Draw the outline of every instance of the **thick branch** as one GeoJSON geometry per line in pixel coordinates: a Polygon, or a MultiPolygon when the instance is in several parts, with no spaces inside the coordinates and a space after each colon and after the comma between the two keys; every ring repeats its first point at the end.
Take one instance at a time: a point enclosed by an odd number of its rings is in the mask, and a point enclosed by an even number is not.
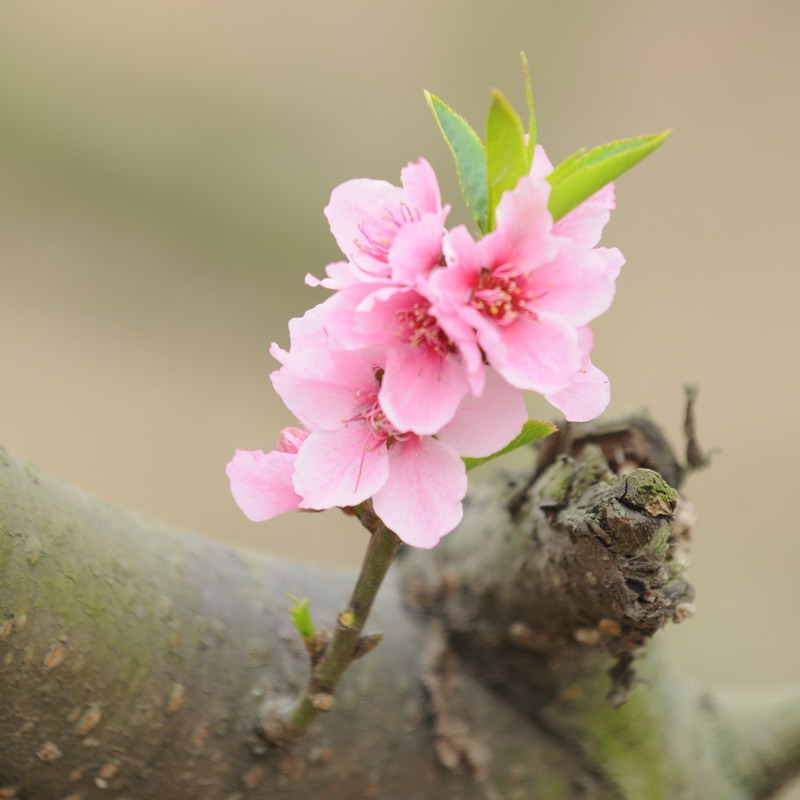
{"type": "Polygon", "coordinates": [[[767,798],[800,772],[800,689],[795,687],[767,692],[716,692],[710,702],[719,723],[723,755],[737,776],[755,798],[767,798]]]}
{"type": "Polygon", "coordinates": [[[356,663],[343,680],[337,710],[314,722],[309,737],[288,750],[268,747],[252,730],[275,700],[296,697],[307,673],[307,657],[287,615],[284,591],[308,597],[318,619],[342,609],[353,578],[224,548],[113,509],[4,456],[0,465],[0,697],[0,796],[52,800],[134,796],[139,800],[242,800],[248,793],[299,800],[324,791],[328,800],[379,796],[384,800],[513,800],[517,798],[761,798],[796,768],[796,717],[771,708],[754,717],[680,683],[654,648],[635,664],[643,684],[633,687],[632,653],[665,621],[678,617],[690,594],[680,574],[686,532],[674,521],[669,539],[663,537],[674,496],[650,471],[618,476],[579,435],[570,458],[555,461],[533,485],[526,479],[478,490],[461,528],[433,553],[414,553],[406,559],[409,593],[424,616],[403,609],[396,581],[388,580],[374,609],[374,624],[388,633],[380,647],[356,663]],[[630,691],[629,701],[616,710],[607,702],[608,670],[616,664],[617,700],[630,691]]]}
{"type": "Polygon", "coordinates": [[[109,797],[107,789],[142,800],[225,800],[251,789],[287,800],[303,800],[323,790],[328,800],[380,796],[386,800],[477,800],[511,796],[511,788],[543,786],[561,778],[563,765],[580,775],[581,763],[477,681],[465,678],[423,620],[403,609],[395,580],[387,580],[373,612],[374,625],[389,632],[381,646],[353,666],[343,680],[337,709],[313,725],[311,735],[288,751],[268,747],[252,730],[276,698],[295,697],[305,680],[308,660],[287,613],[284,591],[308,597],[319,618],[342,609],[353,577],[225,548],[117,509],[70,488],[3,454],[0,464],[0,722],[0,796],[59,800],[73,793],[85,800],[109,797]],[[447,770],[437,755],[438,734],[430,724],[426,673],[447,660],[453,697],[461,700],[457,687],[469,687],[470,731],[457,734],[480,752],[497,754],[447,770]]]}
{"type": "MultiPolygon", "coordinates": [[[[590,647],[593,655],[603,651],[620,657],[621,665],[615,679],[622,701],[632,678],[627,668],[632,653],[670,620],[679,621],[691,612],[692,589],[684,579],[685,547],[680,530],[676,538],[671,527],[678,501],[677,493],[656,472],[640,468],[621,476],[613,473],[598,446],[585,443],[573,456],[559,456],[532,485],[514,483],[504,488],[488,487],[471,502],[470,525],[435,551],[433,558],[415,557],[408,566],[408,591],[417,603],[440,616],[458,644],[476,655],[505,647],[551,659],[561,653],[571,653],[577,644],[590,647]]],[[[519,674],[526,676],[531,672],[523,659],[519,674]]],[[[504,682],[512,681],[512,657],[504,682]]]]}

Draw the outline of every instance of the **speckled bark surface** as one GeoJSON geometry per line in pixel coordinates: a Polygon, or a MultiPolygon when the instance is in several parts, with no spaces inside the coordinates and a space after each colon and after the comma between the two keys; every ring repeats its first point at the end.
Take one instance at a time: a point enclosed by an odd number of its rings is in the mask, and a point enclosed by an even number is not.
{"type": "Polygon", "coordinates": [[[269,747],[252,732],[268,704],[296,696],[306,675],[305,655],[286,613],[285,591],[310,598],[316,620],[334,619],[349,594],[353,576],[231,550],[125,512],[76,491],[3,453],[0,472],[0,796],[35,800],[156,800],[244,800],[249,797],[410,800],[511,800],[527,798],[763,798],[797,768],[800,701],[783,697],[768,705],[712,696],[676,682],[658,651],[641,647],[662,624],[688,613],[692,593],[682,574],[687,530],[674,520],[676,493],[648,469],[620,476],[596,441],[586,441],[567,456],[552,457],[536,480],[497,481],[475,491],[463,527],[433,553],[406,552],[384,586],[367,629],[386,633],[382,645],[352,666],[338,694],[336,709],[317,720],[309,737],[288,749],[269,747]],[[746,735],[757,721],[758,737],[746,735]]]}

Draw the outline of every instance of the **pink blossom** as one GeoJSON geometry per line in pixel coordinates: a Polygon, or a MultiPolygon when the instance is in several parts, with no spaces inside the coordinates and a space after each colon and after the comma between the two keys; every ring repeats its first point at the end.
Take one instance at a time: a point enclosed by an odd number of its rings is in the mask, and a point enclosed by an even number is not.
{"type": "Polygon", "coordinates": [[[388,419],[379,399],[383,369],[357,352],[309,349],[284,354],[283,366],[272,375],[273,384],[291,411],[313,431],[300,445],[292,467],[291,483],[301,508],[318,509],[356,505],[371,497],[376,513],[403,541],[418,547],[432,548],[444,534],[453,529],[461,519],[466,477],[462,456],[481,457],[499,450],[518,433],[527,415],[522,397],[490,370],[482,398],[467,398],[457,416],[434,437],[397,429],[388,419]]]}
{"type": "Polygon", "coordinates": [[[345,183],[333,191],[326,213],[335,237],[350,261],[330,264],[322,281],[307,275],[307,283],[335,290],[335,294],[316,308],[335,347],[350,350],[380,350],[384,373],[380,394],[385,415],[397,429],[429,436],[451,421],[459,404],[469,391],[479,395],[483,388],[484,368],[474,337],[465,336],[464,352],[445,334],[434,315],[423,288],[432,269],[443,263],[442,247],[446,209],[442,209],[438,186],[431,166],[422,159],[402,170],[402,189],[380,181],[362,179],[345,183]]]}
{"type": "Polygon", "coordinates": [[[296,428],[287,428],[282,431],[278,440],[278,449],[266,454],[262,451],[251,451],[237,450],[226,468],[234,500],[251,521],[264,521],[287,511],[299,508],[302,498],[293,490],[292,477],[297,452],[308,435],[306,431],[296,428]]]}
{"type": "Polygon", "coordinates": [[[351,350],[381,350],[384,375],[379,394],[386,418],[398,429],[422,435],[432,435],[453,418],[459,404],[469,391],[479,396],[485,379],[482,355],[469,328],[462,321],[458,345],[441,327],[425,290],[430,272],[444,262],[442,249],[446,209],[442,209],[438,186],[431,166],[422,159],[402,170],[402,189],[383,182],[363,179],[348,182],[336,188],[326,209],[332,232],[350,261],[330,264],[322,281],[308,275],[307,283],[335,290],[335,294],[317,308],[336,347],[351,350]]]}
{"type": "MultiPolygon", "coordinates": [[[[448,266],[434,271],[429,280],[441,326],[448,332],[457,320],[468,325],[489,363],[512,385],[554,397],[591,371],[586,367],[578,330],[607,309],[614,295],[614,279],[622,258],[617,250],[592,249],[589,245],[598,229],[598,214],[581,212],[565,227],[554,226],[547,205],[550,184],[536,174],[521,178],[514,190],[505,193],[497,208],[497,228],[476,243],[463,226],[450,231],[445,246],[448,266]]],[[[600,394],[606,391],[598,381],[584,388],[585,393],[597,392],[595,407],[602,405],[600,394]]],[[[596,204],[608,204],[607,196],[596,204]]]]}
{"type": "Polygon", "coordinates": [[[580,369],[573,376],[568,386],[559,392],[546,394],[545,398],[563,413],[568,421],[586,422],[600,415],[606,408],[610,400],[610,384],[606,375],[591,362],[590,355],[593,344],[593,337],[589,327],[583,327],[578,330],[581,359],[580,369]]]}
{"type": "Polygon", "coordinates": [[[462,343],[455,342],[437,321],[435,308],[424,293],[424,283],[415,288],[393,284],[360,283],[341,290],[316,308],[318,315],[323,318],[330,338],[340,347],[377,354],[383,366],[383,377],[379,394],[381,405],[390,422],[398,429],[424,435],[435,434],[453,418],[460,403],[469,392],[479,396],[485,383],[485,366],[474,336],[465,322],[456,320],[450,325],[450,331],[457,330],[462,343]]]}
{"type": "Polygon", "coordinates": [[[350,180],[334,189],[325,212],[333,234],[351,266],[331,265],[328,280],[322,283],[330,288],[338,288],[357,279],[353,267],[360,271],[360,279],[388,278],[412,285],[419,275],[427,272],[440,260],[444,220],[449,209],[442,207],[438,185],[432,168],[426,160],[407,165],[401,172],[402,188],[381,180],[363,179],[350,180]]]}
{"type": "Polygon", "coordinates": [[[585,421],[602,412],[609,400],[609,379],[591,363],[592,336],[587,323],[606,310],[614,295],[614,282],[624,261],[616,248],[595,248],[614,205],[613,185],[603,188],[555,224],[548,210],[550,161],[538,147],[532,172],[502,197],[496,212],[497,228],[476,243],[463,225],[446,234],[443,227],[448,209],[442,207],[434,172],[424,159],[408,165],[401,173],[402,187],[362,178],[337,186],[325,211],[333,233],[348,260],[327,265],[325,280],[307,277],[307,283],[335,290],[332,296],[290,323],[290,350],[272,344],[271,352],[282,366],[271,375],[274,387],[305,428],[285,428],[274,451],[238,451],[227,467],[234,499],[251,520],[264,520],[288,510],[355,506],[371,498],[377,515],[408,544],[429,549],[460,522],[467,482],[462,457],[485,457],[504,447],[520,430],[527,415],[520,389],[539,391],[570,420],[585,421]]]}

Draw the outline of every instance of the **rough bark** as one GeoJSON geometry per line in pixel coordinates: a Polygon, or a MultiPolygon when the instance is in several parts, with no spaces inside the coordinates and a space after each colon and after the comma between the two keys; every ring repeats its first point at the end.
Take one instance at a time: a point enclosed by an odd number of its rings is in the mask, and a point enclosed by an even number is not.
{"type": "Polygon", "coordinates": [[[269,747],[255,732],[273,705],[295,699],[307,675],[307,658],[288,617],[284,592],[309,597],[316,620],[334,619],[352,589],[352,576],[226,548],[106,505],[3,455],[0,476],[0,797],[85,800],[93,798],[235,800],[251,797],[307,797],[445,800],[552,798],[764,798],[800,767],[800,695],[771,700],[716,696],[682,684],[670,673],[665,657],[648,640],[662,625],[691,613],[691,590],[683,576],[688,534],[675,491],[651,467],[679,482],[681,471],[653,428],[642,421],[615,431],[575,435],[541,456],[537,475],[491,482],[474,492],[463,526],[432,553],[406,551],[380,595],[367,629],[386,632],[382,645],[352,666],[337,696],[337,708],[316,721],[310,735],[290,748],[269,747]]]}

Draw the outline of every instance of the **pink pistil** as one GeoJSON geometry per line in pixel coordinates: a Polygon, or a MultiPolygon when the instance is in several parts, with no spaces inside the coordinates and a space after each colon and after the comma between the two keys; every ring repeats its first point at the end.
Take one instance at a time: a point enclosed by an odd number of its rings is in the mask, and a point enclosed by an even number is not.
{"type": "MultiPolygon", "coordinates": [[[[354,239],[354,243],[362,253],[384,263],[388,263],[389,252],[395,232],[389,231],[390,236],[384,235],[377,239],[367,231],[367,219],[357,226],[365,241],[354,239]]],[[[417,209],[409,207],[405,202],[400,202],[399,207],[399,215],[386,207],[382,221],[398,230],[406,224],[417,222],[421,219],[421,214],[417,209]]]]}

